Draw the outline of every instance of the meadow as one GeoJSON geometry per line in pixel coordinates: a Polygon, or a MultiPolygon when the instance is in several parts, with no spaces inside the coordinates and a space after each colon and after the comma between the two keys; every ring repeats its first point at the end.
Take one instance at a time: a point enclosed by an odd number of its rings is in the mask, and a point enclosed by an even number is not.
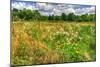
{"type": "Polygon", "coordinates": [[[66,22],[62,21],[54,22],[25,22],[27,21],[22,22],[18,21],[20,22],[13,22],[11,27],[12,37],[12,65],[26,65],[43,64],[60,63],[80,62],[95,61],[96,59],[96,31],[95,22],[78,22],[80,23],[72,22],[66,22]]]}

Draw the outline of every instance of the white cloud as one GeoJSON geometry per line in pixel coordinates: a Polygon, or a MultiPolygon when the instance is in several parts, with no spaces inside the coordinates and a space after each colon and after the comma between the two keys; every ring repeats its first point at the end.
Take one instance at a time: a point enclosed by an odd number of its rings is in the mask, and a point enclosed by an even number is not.
{"type": "Polygon", "coordinates": [[[45,9],[46,3],[36,3],[37,8],[41,9],[45,9]]]}
{"type": "Polygon", "coordinates": [[[75,10],[72,8],[68,8],[66,11],[67,14],[71,13],[75,13],[75,10]]]}
{"type": "Polygon", "coordinates": [[[36,3],[40,6],[44,6],[45,8],[46,4],[47,3],[36,3]]]}
{"type": "Polygon", "coordinates": [[[29,5],[25,5],[26,10],[27,9],[34,10],[38,10],[38,8],[37,8],[33,5],[27,4],[29,5]]]}
{"type": "Polygon", "coordinates": [[[89,13],[95,13],[95,7],[90,7],[89,9],[89,13]]]}
{"type": "Polygon", "coordinates": [[[33,9],[33,7],[31,6],[27,6],[26,9],[34,10],[33,9]]]}
{"type": "Polygon", "coordinates": [[[17,3],[19,2],[15,2],[13,3],[12,4],[12,8],[22,9],[25,8],[25,3],[24,2],[20,3],[22,2],[17,3]]]}
{"type": "Polygon", "coordinates": [[[43,15],[48,15],[46,16],[52,15],[55,13],[53,12],[45,12],[41,11],[39,12],[43,15]]]}
{"type": "Polygon", "coordinates": [[[61,15],[63,13],[70,14],[68,13],[73,13],[78,14],[78,15],[87,13],[90,14],[94,14],[95,12],[95,7],[94,6],[88,7],[85,6],[85,7],[81,5],[82,6],[78,5],[74,5],[62,4],[64,3],[59,4],[55,3],[57,4],[49,3],[40,3],[36,2],[38,3],[32,3],[34,4],[30,3],[32,4],[25,2],[15,2],[13,3],[12,4],[12,8],[23,9],[24,8],[34,10],[32,9],[37,10],[39,10],[42,15],[53,15],[51,14],[57,15],[61,15]]]}
{"type": "Polygon", "coordinates": [[[55,7],[53,5],[49,4],[48,3],[45,7],[45,9],[50,10],[51,10],[55,7]]]}
{"type": "Polygon", "coordinates": [[[53,15],[51,14],[57,15],[61,15],[63,13],[67,13],[65,14],[71,13],[75,13],[75,10],[71,7],[74,7],[72,5],[62,4],[54,4],[48,3],[50,4],[46,3],[37,3],[38,7],[40,11],[43,15],[46,14],[46,16],[48,12],[48,15],[53,15]],[[43,11],[44,11],[44,12],[43,13],[43,11]],[[47,12],[46,13],[46,11],[47,11],[47,12]]]}
{"type": "Polygon", "coordinates": [[[21,10],[25,8],[28,9],[33,10],[33,9],[37,10],[39,8],[35,8],[37,7],[33,5],[35,4],[31,4],[23,2],[13,2],[12,5],[12,9],[15,8],[20,9],[21,10]]]}
{"type": "Polygon", "coordinates": [[[66,5],[70,8],[76,7],[73,5],[66,5]]]}
{"type": "Polygon", "coordinates": [[[54,8],[53,11],[55,15],[61,15],[63,13],[67,14],[71,13],[75,13],[75,10],[73,8],[69,8],[67,9],[61,10],[54,8]]]}
{"type": "Polygon", "coordinates": [[[55,8],[53,9],[54,15],[61,15],[62,12],[60,12],[62,11],[55,8]]]}
{"type": "Polygon", "coordinates": [[[85,13],[90,14],[95,14],[95,7],[93,6],[86,8],[79,8],[75,10],[75,13],[78,14],[87,14],[85,13]]]}

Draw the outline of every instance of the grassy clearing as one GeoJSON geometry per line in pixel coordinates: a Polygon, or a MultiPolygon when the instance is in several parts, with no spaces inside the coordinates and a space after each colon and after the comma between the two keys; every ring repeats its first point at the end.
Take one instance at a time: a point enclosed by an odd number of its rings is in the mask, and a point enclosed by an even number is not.
{"type": "Polygon", "coordinates": [[[95,23],[84,22],[80,23],[68,23],[62,22],[64,23],[59,23],[55,22],[55,23],[40,22],[40,23],[27,22],[21,23],[23,22],[13,22],[12,25],[12,64],[15,65],[23,65],[40,64],[57,63],[72,62],[76,62],[95,61],[96,59],[96,53],[95,55],[96,48],[96,44],[95,39],[96,41],[95,27],[95,23]]]}

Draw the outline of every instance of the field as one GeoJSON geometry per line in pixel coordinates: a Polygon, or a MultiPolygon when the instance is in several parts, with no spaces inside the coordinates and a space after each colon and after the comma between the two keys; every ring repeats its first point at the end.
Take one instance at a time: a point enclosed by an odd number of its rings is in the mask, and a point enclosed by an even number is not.
{"type": "Polygon", "coordinates": [[[13,22],[12,25],[11,29],[12,33],[12,65],[25,65],[40,64],[44,64],[59,63],[63,63],[68,62],[66,63],[73,62],[80,62],[91,61],[95,61],[96,59],[96,31],[95,22],[82,22],[78,23],[72,22],[44,22],[40,21],[42,22],[13,22]]]}

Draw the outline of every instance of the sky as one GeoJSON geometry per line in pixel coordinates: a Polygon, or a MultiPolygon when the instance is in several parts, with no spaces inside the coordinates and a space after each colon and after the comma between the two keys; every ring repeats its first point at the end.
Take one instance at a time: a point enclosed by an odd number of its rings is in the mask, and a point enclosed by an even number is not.
{"type": "Polygon", "coordinates": [[[77,5],[73,4],[59,3],[47,3],[43,2],[45,3],[35,2],[27,2],[23,1],[25,2],[19,1],[15,1],[13,0],[11,4],[13,10],[13,8],[16,8],[21,10],[25,8],[28,9],[33,10],[37,10],[43,15],[58,15],[58,16],[62,14],[63,13],[67,14],[72,13],[77,14],[75,15],[89,14],[95,14],[95,6],[93,5],[77,5]]]}

